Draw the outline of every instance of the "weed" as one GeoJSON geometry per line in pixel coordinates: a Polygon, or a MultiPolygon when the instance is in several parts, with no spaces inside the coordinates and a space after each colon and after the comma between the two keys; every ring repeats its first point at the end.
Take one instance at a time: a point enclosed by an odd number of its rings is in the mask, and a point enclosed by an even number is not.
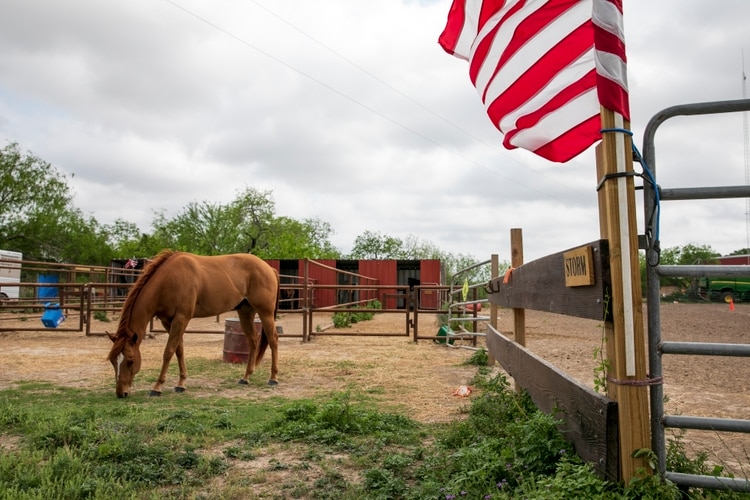
{"type": "Polygon", "coordinates": [[[98,321],[104,322],[108,322],[110,321],[106,311],[96,310],[93,314],[94,319],[98,321]]]}
{"type": "Polygon", "coordinates": [[[488,353],[486,349],[478,349],[462,364],[466,365],[482,367],[480,366],[487,366],[489,359],[488,353]]]}
{"type": "MultiPolygon", "coordinates": [[[[606,395],[608,388],[608,374],[611,370],[611,363],[606,357],[605,348],[606,340],[606,327],[604,321],[601,326],[601,340],[600,345],[594,351],[594,358],[599,360],[598,364],[594,367],[594,388],[596,392],[601,392],[606,395]]],[[[605,318],[609,315],[610,298],[607,292],[604,302],[604,316],[605,318]]]]}
{"type": "Polygon", "coordinates": [[[369,301],[369,305],[366,307],[356,308],[362,310],[355,312],[337,312],[332,315],[332,321],[335,328],[348,328],[353,324],[359,322],[372,320],[374,316],[374,310],[381,309],[382,307],[381,303],[377,300],[369,301]]]}

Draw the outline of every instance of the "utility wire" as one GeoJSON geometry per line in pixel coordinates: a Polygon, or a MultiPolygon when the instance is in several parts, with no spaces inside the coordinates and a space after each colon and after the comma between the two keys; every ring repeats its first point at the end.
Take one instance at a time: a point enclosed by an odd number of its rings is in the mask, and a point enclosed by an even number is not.
{"type": "MultiPolygon", "coordinates": [[[[481,168],[531,191],[564,204],[567,203],[552,195],[543,192],[468,157],[457,150],[449,147],[395,120],[366,104],[346,94],[266,51],[254,45],[248,41],[172,0],[164,0],[169,4],[230,38],[310,80],[343,98],[424,140],[460,158],[469,163],[481,168]]],[[[373,74],[306,33],[302,30],[267,8],[251,0],[256,5],[289,26],[293,29],[370,77],[398,94],[432,115],[480,143],[496,151],[502,151],[497,148],[482,141],[453,123],[382,80],[373,74]]],[[[534,174],[546,179],[544,175],[526,166],[516,162],[534,174]]]]}

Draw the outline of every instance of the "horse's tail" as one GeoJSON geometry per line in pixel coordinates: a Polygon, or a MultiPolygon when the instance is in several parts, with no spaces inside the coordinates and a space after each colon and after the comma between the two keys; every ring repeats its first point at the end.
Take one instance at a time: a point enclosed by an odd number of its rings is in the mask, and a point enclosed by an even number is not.
{"type": "MultiPolygon", "coordinates": [[[[256,367],[261,361],[267,349],[269,344],[268,339],[268,334],[266,333],[264,328],[261,328],[260,342],[258,346],[257,351],[255,363],[256,367]]],[[[279,273],[274,270],[276,275],[277,283],[277,290],[274,314],[273,318],[275,323],[277,313],[279,308],[280,298],[280,282],[279,273]]]]}
{"type": "Polygon", "coordinates": [[[261,362],[267,348],[269,344],[267,335],[264,329],[262,329],[260,337],[260,342],[257,348],[257,352],[256,356],[255,365],[256,366],[261,362]]]}
{"type": "Polygon", "coordinates": [[[276,319],[279,307],[281,295],[280,282],[280,278],[278,270],[274,273],[276,274],[277,284],[277,293],[275,306],[274,313],[274,320],[276,319]]]}

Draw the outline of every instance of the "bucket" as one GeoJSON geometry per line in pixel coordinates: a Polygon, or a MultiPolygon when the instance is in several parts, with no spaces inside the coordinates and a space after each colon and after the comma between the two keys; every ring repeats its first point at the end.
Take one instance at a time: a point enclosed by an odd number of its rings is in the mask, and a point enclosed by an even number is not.
{"type": "Polygon", "coordinates": [[[436,343],[445,344],[447,340],[448,345],[453,345],[454,341],[454,338],[449,338],[453,333],[450,327],[445,325],[441,326],[436,335],[438,338],[433,341],[436,343]]]}
{"type": "MultiPolygon", "coordinates": [[[[231,363],[247,363],[249,356],[249,345],[240,324],[239,318],[225,318],[225,324],[223,361],[231,363]]],[[[262,325],[260,321],[256,319],[254,323],[256,332],[259,336],[262,329],[262,325]]]]}
{"type": "Polygon", "coordinates": [[[55,328],[61,324],[65,319],[62,311],[58,303],[53,303],[49,302],[45,304],[45,310],[42,315],[41,320],[44,326],[48,328],[55,328]]]}

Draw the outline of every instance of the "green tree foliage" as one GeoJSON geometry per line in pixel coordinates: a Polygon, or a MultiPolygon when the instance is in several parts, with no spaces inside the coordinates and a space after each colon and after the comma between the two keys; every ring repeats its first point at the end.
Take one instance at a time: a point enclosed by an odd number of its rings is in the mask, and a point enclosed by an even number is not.
{"type": "Polygon", "coordinates": [[[416,260],[421,259],[444,259],[446,254],[431,242],[421,240],[413,235],[409,235],[402,243],[403,252],[402,253],[404,259],[412,259],[416,260]]]}
{"type": "Polygon", "coordinates": [[[157,215],[152,224],[155,229],[154,238],[164,248],[192,252],[204,255],[213,255],[251,252],[260,245],[269,232],[274,210],[274,203],[269,192],[263,192],[247,187],[236,199],[226,204],[207,202],[191,202],[174,217],[168,220],[163,211],[157,215]]]}
{"type": "Polygon", "coordinates": [[[192,202],[174,217],[169,220],[162,211],[152,223],[155,229],[153,240],[162,247],[208,255],[249,252],[267,259],[302,258],[338,258],[338,252],[329,240],[332,231],[330,225],[317,219],[296,220],[286,217],[275,217],[275,204],[270,191],[260,191],[253,188],[246,188],[238,194],[237,198],[226,204],[206,202],[192,202]]]}
{"type": "Polygon", "coordinates": [[[351,259],[403,259],[404,245],[402,240],[396,237],[385,235],[379,232],[374,232],[367,230],[356,238],[350,256],[351,259]]]}
{"type": "Polygon", "coordinates": [[[55,260],[70,263],[83,263],[93,265],[107,265],[114,256],[111,247],[107,243],[108,236],[105,228],[101,227],[93,216],[85,216],[77,209],[71,208],[61,214],[56,231],[50,237],[42,246],[45,260],[55,260]]]}
{"type": "Polygon", "coordinates": [[[87,217],[72,205],[72,196],[65,176],[50,164],[30,153],[22,153],[17,143],[10,143],[0,151],[0,231],[0,248],[23,252],[25,259],[98,264],[108,260],[109,254],[106,242],[106,234],[93,217],[87,217]]]}
{"type": "Polygon", "coordinates": [[[263,246],[256,249],[256,254],[262,258],[287,259],[309,258],[314,259],[337,259],[341,254],[332,244],[329,238],[333,232],[329,223],[314,219],[307,219],[300,221],[286,217],[278,217],[273,220],[270,226],[272,236],[266,239],[263,246]]]}
{"type": "MultiPolygon", "coordinates": [[[[658,264],[663,265],[710,265],[718,263],[717,258],[722,255],[715,251],[710,245],[690,243],[685,245],[666,248],[661,251],[658,264]]],[[[697,288],[698,278],[668,277],[661,277],[660,286],[673,286],[688,293],[689,296],[697,288]]],[[[645,297],[646,291],[646,269],[647,263],[644,255],[642,252],[639,258],[640,262],[641,280],[642,290],[645,297]]]]}
{"type": "Polygon", "coordinates": [[[136,224],[122,219],[117,218],[113,224],[104,226],[104,229],[108,236],[107,244],[111,247],[114,258],[139,258],[152,256],[158,253],[163,247],[152,234],[142,233],[136,224]]]}
{"type": "Polygon", "coordinates": [[[50,225],[55,225],[56,219],[50,219],[49,214],[58,215],[66,210],[71,198],[64,176],[48,163],[31,154],[22,154],[17,143],[11,143],[0,151],[0,217],[0,247],[16,249],[27,253],[36,248],[44,241],[40,236],[50,234],[50,225]]]}
{"type": "Polygon", "coordinates": [[[670,247],[661,251],[661,263],[667,265],[687,265],[710,264],[717,264],[717,257],[722,256],[709,245],[699,245],[691,243],[682,246],[670,247]]]}

